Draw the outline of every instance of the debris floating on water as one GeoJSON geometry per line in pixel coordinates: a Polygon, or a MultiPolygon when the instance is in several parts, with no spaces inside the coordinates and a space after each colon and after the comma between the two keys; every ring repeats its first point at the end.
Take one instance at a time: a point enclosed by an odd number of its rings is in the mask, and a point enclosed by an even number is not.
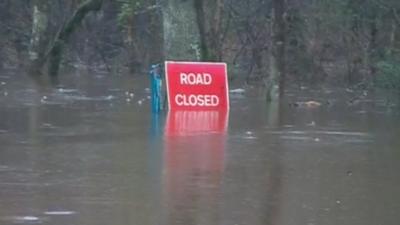
{"type": "Polygon", "coordinates": [[[254,132],[250,131],[246,131],[244,136],[242,137],[245,139],[251,140],[256,139],[258,138],[254,135],[254,132]]]}
{"type": "Polygon", "coordinates": [[[304,102],[299,102],[289,103],[289,106],[295,107],[306,108],[317,108],[323,105],[321,104],[323,103],[321,103],[317,101],[308,101],[304,102]]]}
{"type": "Polygon", "coordinates": [[[315,121],[311,121],[308,125],[307,123],[307,126],[316,126],[316,125],[315,121]]]}
{"type": "Polygon", "coordinates": [[[305,86],[300,86],[300,89],[303,90],[307,90],[309,88],[305,86]]]}
{"type": "Polygon", "coordinates": [[[47,102],[45,101],[49,98],[47,96],[43,96],[40,101],[41,101],[41,103],[47,102]]]}
{"type": "Polygon", "coordinates": [[[111,95],[107,95],[109,96],[104,97],[104,100],[113,100],[115,97],[111,95]]]}
{"type": "Polygon", "coordinates": [[[349,176],[352,176],[353,172],[350,170],[345,173],[349,176]]]}

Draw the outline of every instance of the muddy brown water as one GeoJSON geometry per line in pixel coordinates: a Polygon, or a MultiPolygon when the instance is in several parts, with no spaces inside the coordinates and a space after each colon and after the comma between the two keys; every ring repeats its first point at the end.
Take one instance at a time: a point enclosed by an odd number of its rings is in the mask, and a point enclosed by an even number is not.
{"type": "Polygon", "coordinates": [[[247,87],[245,93],[235,92],[231,94],[231,108],[229,113],[184,112],[154,116],[150,112],[147,76],[112,76],[105,74],[69,74],[62,77],[59,88],[39,87],[21,73],[1,72],[0,80],[0,224],[85,224],[124,225],[128,224],[239,225],[279,224],[286,225],[348,224],[353,225],[397,225],[400,220],[400,117],[392,103],[385,98],[370,93],[355,102],[348,101],[359,94],[346,89],[320,89],[316,91],[305,88],[294,89],[287,92],[288,102],[314,100],[330,103],[314,109],[291,107],[287,104],[267,106],[257,90],[247,87]]]}

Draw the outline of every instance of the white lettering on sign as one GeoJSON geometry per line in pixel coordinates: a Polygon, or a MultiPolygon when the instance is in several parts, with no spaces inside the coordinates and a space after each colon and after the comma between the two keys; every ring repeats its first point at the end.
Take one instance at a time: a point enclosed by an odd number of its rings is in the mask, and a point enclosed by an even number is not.
{"type": "Polygon", "coordinates": [[[206,73],[196,73],[198,74],[192,73],[180,73],[180,82],[181,84],[190,85],[210,85],[212,82],[212,78],[210,74],[206,73]]]}
{"type": "Polygon", "coordinates": [[[219,103],[219,97],[215,95],[193,95],[177,94],[175,97],[175,101],[178,106],[217,106],[219,103]]]}

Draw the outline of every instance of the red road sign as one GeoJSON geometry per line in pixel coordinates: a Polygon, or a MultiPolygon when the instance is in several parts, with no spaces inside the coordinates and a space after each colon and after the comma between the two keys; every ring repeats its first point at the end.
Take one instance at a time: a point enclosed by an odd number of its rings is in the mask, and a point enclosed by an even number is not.
{"type": "Polygon", "coordinates": [[[176,109],[183,110],[210,110],[221,109],[225,110],[229,109],[229,99],[227,75],[227,67],[225,63],[185,62],[179,62],[167,61],[165,64],[167,90],[169,109],[172,110],[176,109]]]}

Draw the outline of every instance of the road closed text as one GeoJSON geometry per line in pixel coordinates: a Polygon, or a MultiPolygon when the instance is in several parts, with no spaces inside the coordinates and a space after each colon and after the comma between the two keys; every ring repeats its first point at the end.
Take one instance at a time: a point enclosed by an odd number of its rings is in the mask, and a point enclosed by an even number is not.
{"type": "Polygon", "coordinates": [[[191,62],[182,62],[166,61],[166,71],[167,89],[169,109],[190,110],[206,110],[227,109],[229,106],[229,101],[227,81],[226,63],[191,62]]]}
{"type": "MultiPolygon", "coordinates": [[[[188,95],[186,94],[176,94],[175,97],[175,103],[179,106],[198,106],[213,107],[218,106],[219,102],[219,97],[216,95],[210,95],[204,94],[206,95],[198,94],[199,95],[193,94],[188,95]]],[[[181,72],[179,78],[181,85],[208,85],[212,84],[212,76],[208,73],[185,73],[181,72]]]]}
{"type": "Polygon", "coordinates": [[[210,74],[206,73],[180,73],[180,83],[183,85],[210,85],[212,82],[212,77],[210,74]]]}
{"type": "Polygon", "coordinates": [[[193,95],[195,94],[189,95],[182,94],[179,94],[175,95],[175,103],[179,106],[208,106],[206,107],[213,106],[218,106],[219,102],[219,100],[218,96],[214,95],[193,95]]]}

